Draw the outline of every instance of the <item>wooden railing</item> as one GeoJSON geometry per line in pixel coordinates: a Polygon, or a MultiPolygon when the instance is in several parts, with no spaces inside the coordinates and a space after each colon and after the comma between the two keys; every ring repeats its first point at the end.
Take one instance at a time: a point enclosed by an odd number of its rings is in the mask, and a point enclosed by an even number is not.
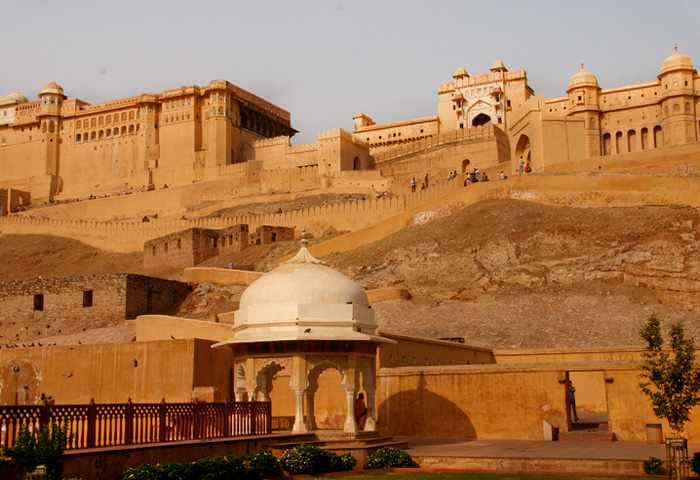
{"type": "Polygon", "coordinates": [[[124,404],[97,404],[92,401],[86,405],[40,405],[0,406],[0,447],[9,447],[14,445],[18,434],[23,426],[34,432],[54,422],[59,426],[67,426],[69,440],[67,450],[156,443],[184,440],[219,438],[239,436],[268,434],[272,431],[271,402],[234,402],[212,403],[195,401],[190,403],[165,403],[136,404],[129,401],[124,404]]]}

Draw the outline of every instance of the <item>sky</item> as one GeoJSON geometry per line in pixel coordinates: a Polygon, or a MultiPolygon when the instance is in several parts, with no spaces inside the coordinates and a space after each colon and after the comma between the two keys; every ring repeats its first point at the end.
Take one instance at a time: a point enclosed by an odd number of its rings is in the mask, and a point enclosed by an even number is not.
{"type": "Polygon", "coordinates": [[[569,79],[582,65],[597,76],[600,87],[607,88],[656,80],[664,59],[673,52],[674,44],[700,68],[700,0],[655,1],[643,0],[532,1],[405,0],[253,1],[45,0],[4,0],[2,7],[0,96],[18,90],[34,102],[44,84],[55,80],[69,97],[95,103],[194,84],[204,86],[214,79],[225,79],[290,112],[293,127],[300,132],[291,139],[294,145],[317,141],[317,132],[339,127],[352,132],[354,114],[363,112],[379,124],[437,114],[437,85],[451,81],[451,75],[462,65],[472,76],[487,72],[497,58],[510,70],[525,69],[534,92],[551,98],[565,95],[569,79]]]}

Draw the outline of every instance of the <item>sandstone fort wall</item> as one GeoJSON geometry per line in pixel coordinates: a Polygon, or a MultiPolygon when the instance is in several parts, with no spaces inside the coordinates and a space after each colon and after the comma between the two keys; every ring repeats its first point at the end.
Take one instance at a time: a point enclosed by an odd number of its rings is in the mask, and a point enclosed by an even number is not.
{"type": "Polygon", "coordinates": [[[107,274],[109,275],[78,276],[7,281],[0,284],[0,318],[5,334],[0,339],[0,343],[22,343],[27,339],[82,331],[86,328],[102,327],[118,325],[141,314],[164,312],[187,294],[190,287],[184,283],[130,274],[107,274]]]}

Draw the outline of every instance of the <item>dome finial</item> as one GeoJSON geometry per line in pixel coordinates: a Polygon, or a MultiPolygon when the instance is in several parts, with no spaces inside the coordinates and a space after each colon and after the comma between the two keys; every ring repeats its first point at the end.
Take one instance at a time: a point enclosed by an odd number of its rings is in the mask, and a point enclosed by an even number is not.
{"type": "Polygon", "coordinates": [[[324,262],[314,257],[309,251],[307,247],[309,242],[307,238],[307,234],[305,228],[302,230],[300,244],[301,246],[299,252],[292,258],[285,263],[304,263],[325,264],[324,262]]]}
{"type": "Polygon", "coordinates": [[[581,65],[581,70],[584,70],[584,63],[582,60],[581,65]]]}
{"type": "Polygon", "coordinates": [[[302,231],[301,236],[300,244],[302,248],[306,248],[307,247],[309,242],[308,243],[307,235],[305,227],[304,227],[302,231]]]}
{"type": "Polygon", "coordinates": [[[676,51],[678,51],[677,44],[674,44],[674,51],[678,52],[676,51]]]}

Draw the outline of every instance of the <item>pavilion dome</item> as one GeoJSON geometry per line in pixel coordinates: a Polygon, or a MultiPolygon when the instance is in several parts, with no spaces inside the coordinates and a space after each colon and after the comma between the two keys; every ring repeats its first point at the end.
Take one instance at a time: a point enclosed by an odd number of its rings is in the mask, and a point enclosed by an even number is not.
{"type": "Polygon", "coordinates": [[[44,94],[50,93],[51,94],[56,94],[63,95],[64,93],[63,89],[61,86],[54,82],[50,82],[43,87],[41,93],[44,94]]]}
{"type": "Polygon", "coordinates": [[[369,307],[369,302],[366,294],[362,288],[349,278],[337,271],[327,266],[311,255],[306,247],[302,247],[297,256],[255,281],[246,289],[241,298],[240,307],[242,309],[254,306],[274,304],[348,304],[369,307]]]}
{"type": "Polygon", "coordinates": [[[580,70],[575,74],[570,79],[568,87],[567,92],[575,88],[586,87],[592,87],[599,88],[599,84],[595,75],[584,68],[582,63],[580,70]]]}
{"type": "Polygon", "coordinates": [[[503,63],[500,59],[497,59],[491,68],[491,71],[496,71],[500,70],[507,71],[503,63]]]}
{"type": "Polygon", "coordinates": [[[454,78],[468,77],[468,74],[466,70],[463,66],[460,66],[457,70],[453,75],[453,79],[454,78]]]}
{"type": "Polygon", "coordinates": [[[661,75],[671,71],[680,70],[693,70],[692,62],[688,56],[683,54],[678,51],[676,46],[673,53],[665,59],[662,65],[661,71],[661,75]]]}
{"type": "Polygon", "coordinates": [[[361,287],[349,278],[313,257],[306,247],[306,236],[303,232],[301,249],[295,257],[253,282],[243,293],[238,309],[234,314],[233,337],[216,345],[285,341],[358,341],[375,344],[393,342],[376,334],[377,325],[367,295],[361,287]]]}
{"type": "Polygon", "coordinates": [[[28,102],[28,101],[27,97],[23,95],[18,91],[16,90],[15,92],[11,93],[5,97],[4,98],[3,103],[9,104],[12,103],[24,103],[28,102]]]}

